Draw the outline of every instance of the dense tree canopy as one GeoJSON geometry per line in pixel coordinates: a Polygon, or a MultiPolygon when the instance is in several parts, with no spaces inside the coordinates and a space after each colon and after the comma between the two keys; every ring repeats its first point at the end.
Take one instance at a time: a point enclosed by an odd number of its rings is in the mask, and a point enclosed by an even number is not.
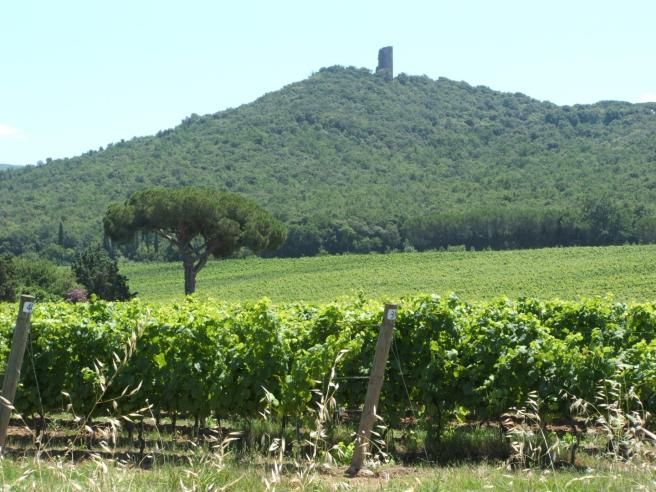
{"type": "MultiPolygon", "coordinates": [[[[147,188],[202,185],[249,196],[290,226],[289,242],[280,250],[287,255],[307,255],[319,252],[380,251],[410,247],[419,249],[458,244],[481,247],[512,247],[527,241],[506,232],[534,227],[544,230],[542,246],[564,236],[570,244],[605,244],[628,241],[651,241],[656,235],[656,174],[652,173],[656,157],[656,103],[636,104],[607,101],[591,105],[558,106],[522,95],[504,93],[442,78],[435,80],[401,74],[389,83],[362,69],[330,67],[241,107],[205,116],[192,115],[176,127],[151,136],[118,142],[75,158],[47,161],[44,165],[0,172],[0,252],[20,253],[30,249],[65,262],[72,250],[99,240],[100,220],[109,203],[121,202],[134,193],[147,188]],[[459,233],[437,239],[437,232],[426,229],[432,224],[448,224],[448,230],[462,229],[459,233]],[[589,198],[604,197],[607,207],[588,203],[589,198]],[[562,236],[556,227],[561,217],[562,236]]],[[[149,235],[130,246],[131,258],[152,258],[156,247],[149,235]]],[[[169,252],[160,247],[158,254],[167,258],[169,252]]]]}
{"type": "Polygon", "coordinates": [[[104,229],[107,236],[120,243],[131,241],[138,231],[157,234],[175,246],[182,259],[185,275],[185,294],[191,294],[195,291],[196,275],[204,267],[210,256],[227,257],[244,247],[256,252],[275,249],[284,242],[286,235],[285,226],[251,200],[236,194],[198,187],[185,187],[174,189],[156,188],[136,193],[125,203],[111,205],[105,214],[104,229]]]}

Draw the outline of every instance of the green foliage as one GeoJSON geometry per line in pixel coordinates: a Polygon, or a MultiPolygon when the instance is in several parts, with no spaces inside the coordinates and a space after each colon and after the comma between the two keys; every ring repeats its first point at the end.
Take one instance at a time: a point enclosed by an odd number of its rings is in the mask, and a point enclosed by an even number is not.
{"type": "Polygon", "coordinates": [[[99,244],[90,246],[76,256],[71,266],[78,283],[86,288],[88,294],[94,294],[101,299],[108,300],[128,300],[136,295],[130,292],[126,277],[119,274],[118,269],[117,261],[111,258],[105,250],[99,244]]]}
{"type": "MultiPolygon", "coordinates": [[[[420,250],[462,244],[479,249],[654,241],[655,231],[656,180],[652,171],[655,158],[656,105],[603,102],[591,105],[558,106],[519,94],[508,94],[442,78],[438,80],[401,74],[389,84],[365,70],[331,67],[238,108],[204,116],[193,115],[176,127],[151,136],[118,142],[80,156],[0,173],[0,196],[13,198],[0,202],[0,251],[18,253],[31,249],[41,251],[58,242],[59,224],[63,222],[65,248],[96,242],[101,230],[100,219],[110,203],[120,202],[144,188],[200,185],[243,194],[255,200],[290,227],[289,241],[281,252],[289,256],[312,255],[322,250],[333,253],[394,250],[409,244],[420,250]],[[612,208],[605,211],[586,203],[589,196],[603,197],[612,208]],[[449,237],[430,231],[444,225],[449,237]]],[[[132,258],[150,257],[135,247],[132,258]]]]}
{"type": "Polygon", "coordinates": [[[114,204],[108,208],[103,221],[106,235],[117,242],[129,242],[138,231],[157,234],[171,243],[181,254],[185,275],[185,294],[194,294],[196,275],[205,265],[210,256],[220,258],[229,256],[245,247],[254,252],[274,250],[285,240],[286,230],[282,224],[252,201],[239,195],[200,187],[185,187],[176,189],[155,188],[134,194],[124,205],[114,204]]]}
{"type": "Polygon", "coordinates": [[[10,255],[2,255],[0,258],[0,301],[14,301],[16,296],[16,277],[14,261],[10,255]]]}
{"type": "MultiPolygon", "coordinates": [[[[136,347],[103,397],[107,403],[125,389],[142,385],[141,394],[120,399],[121,411],[133,411],[147,398],[154,412],[167,411],[181,416],[254,417],[263,408],[264,387],[275,397],[272,410],[278,417],[312,419],[313,389],[325,386],[334,363],[340,386],[336,396],[341,406],[356,408],[362,404],[368,376],[383,308],[360,298],[326,305],[299,304],[276,306],[265,300],[246,304],[202,303],[192,300],[169,306],[148,306],[136,301],[125,303],[90,302],[85,304],[55,303],[38,304],[33,316],[34,357],[35,371],[27,370],[15,404],[23,412],[59,412],[71,399],[77,413],[104,413],[103,405],[94,407],[105,381],[111,380],[113,361],[133,339],[136,347]],[[37,380],[41,389],[41,402],[35,387],[37,380]]],[[[477,419],[497,419],[512,406],[520,406],[533,391],[543,403],[547,414],[554,418],[569,417],[569,406],[561,391],[583,398],[593,397],[598,381],[613,379],[634,390],[649,412],[656,410],[656,305],[652,303],[629,305],[596,299],[577,302],[502,299],[470,304],[456,298],[424,295],[402,299],[379,412],[394,424],[413,406],[430,427],[432,437],[440,438],[443,424],[458,414],[477,419]]],[[[0,305],[0,358],[4,364],[9,348],[15,305],[0,305]]]]}
{"type": "Polygon", "coordinates": [[[116,204],[109,207],[104,220],[105,231],[109,237],[119,242],[126,242],[132,239],[136,231],[144,231],[160,234],[171,240],[178,246],[190,245],[195,239],[200,238],[207,253],[216,257],[227,257],[241,247],[247,247],[255,252],[274,249],[285,240],[285,231],[282,225],[254,202],[237,194],[216,191],[208,188],[192,187],[174,189],[155,188],[136,193],[123,205],[116,204]]]}
{"type": "Polygon", "coordinates": [[[73,273],[68,269],[59,267],[54,263],[35,254],[27,254],[14,259],[17,282],[17,286],[16,290],[17,294],[27,294],[35,296],[38,301],[51,300],[59,300],[63,299],[68,291],[76,287],[76,282],[73,273]]]}

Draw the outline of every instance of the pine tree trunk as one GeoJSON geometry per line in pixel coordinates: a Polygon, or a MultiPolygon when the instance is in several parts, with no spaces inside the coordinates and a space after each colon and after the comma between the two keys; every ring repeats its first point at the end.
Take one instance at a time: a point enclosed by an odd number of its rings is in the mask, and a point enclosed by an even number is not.
{"type": "Polygon", "coordinates": [[[194,293],[196,288],[196,273],[194,269],[194,263],[193,258],[189,257],[183,257],[184,274],[185,290],[185,295],[190,295],[194,293]]]}

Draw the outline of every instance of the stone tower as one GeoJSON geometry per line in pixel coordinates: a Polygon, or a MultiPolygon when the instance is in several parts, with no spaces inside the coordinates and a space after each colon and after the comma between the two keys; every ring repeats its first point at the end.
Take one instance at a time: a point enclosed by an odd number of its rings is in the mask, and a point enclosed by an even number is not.
{"type": "Polygon", "coordinates": [[[382,76],[385,81],[391,81],[393,78],[393,47],[391,46],[380,48],[378,55],[378,65],[376,69],[376,74],[382,76]]]}

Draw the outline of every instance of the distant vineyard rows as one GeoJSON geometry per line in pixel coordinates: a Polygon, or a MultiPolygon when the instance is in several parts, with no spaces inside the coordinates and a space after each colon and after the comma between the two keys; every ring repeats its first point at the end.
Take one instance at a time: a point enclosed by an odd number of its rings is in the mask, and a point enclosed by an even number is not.
{"type": "MultiPolygon", "coordinates": [[[[275,396],[274,411],[279,417],[306,418],[316,389],[322,389],[339,352],[347,351],[337,364],[339,404],[353,409],[362,403],[383,307],[357,298],[349,302],[317,306],[300,304],[276,306],[265,300],[256,303],[226,304],[191,301],[165,306],[150,306],[137,301],[127,303],[39,304],[33,314],[32,339],[25,359],[16,406],[24,415],[61,412],[71,401],[76,412],[102,415],[112,408],[126,413],[149,402],[155,411],[183,416],[254,417],[263,409],[264,387],[275,396]],[[140,385],[138,393],[121,397],[122,390],[140,385]],[[131,343],[135,350],[122,362],[125,347],[131,343]]],[[[404,416],[412,403],[430,423],[442,422],[463,410],[476,420],[497,418],[510,407],[522,404],[529,392],[536,390],[553,416],[568,416],[568,406],[562,391],[593,401],[597,382],[610,377],[634,388],[649,411],[656,411],[656,303],[628,305],[600,299],[577,302],[502,299],[493,302],[466,303],[454,297],[420,296],[402,300],[379,413],[393,423],[404,416]]],[[[3,304],[0,308],[0,355],[3,368],[8,354],[16,306],[3,304]]]]}
{"type": "MultiPolygon", "coordinates": [[[[371,255],[348,255],[290,259],[235,259],[210,262],[198,276],[198,294],[231,302],[253,301],[266,297],[276,303],[303,302],[323,304],[360,292],[367,298],[392,298],[429,292],[447,295],[454,291],[462,299],[469,301],[492,300],[503,294],[511,298],[530,297],[577,300],[612,294],[617,301],[645,302],[655,300],[654,287],[656,283],[656,263],[645,259],[656,256],[656,245],[560,248],[507,251],[449,251],[371,255]]],[[[183,274],[179,263],[123,263],[120,272],[128,277],[130,288],[138,292],[141,299],[150,303],[171,303],[182,299],[183,274]]]]}

